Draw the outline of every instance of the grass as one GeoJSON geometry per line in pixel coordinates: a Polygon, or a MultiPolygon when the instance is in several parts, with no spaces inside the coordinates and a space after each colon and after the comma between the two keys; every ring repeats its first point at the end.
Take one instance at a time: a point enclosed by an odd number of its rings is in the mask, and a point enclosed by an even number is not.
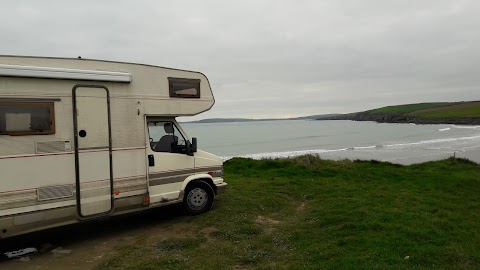
{"type": "Polygon", "coordinates": [[[429,109],[439,107],[446,106],[450,105],[450,103],[444,102],[440,102],[436,103],[426,103],[410,104],[394,106],[389,106],[376,109],[375,109],[370,112],[375,113],[380,113],[399,114],[404,114],[413,112],[419,110],[429,109]]]}
{"type": "Polygon", "coordinates": [[[416,113],[414,111],[413,115],[424,118],[447,118],[468,117],[480,117],[480,106],[473,106],[469,107],[459,108],[448,109],[440,111],[432,111],[430,112],[416,113]]]}
{"type": "Polygon", "coordinates": [[[303,156],[285,160],[268,160],[232,159],[225,163],[225,177],[229,184],[227,192],[217,197],[214,208],[208,213],[198,216],[181,216],[173,229],[179,232],[170,236],[152,235],[141,235],[134,245],[125,245],[99,265],[96,269],[480,269],[480,165],[461,159],[452,159],[409,166],[404,166],[372,161],[334,161],[322,160],[314,156],[303,156]]]}

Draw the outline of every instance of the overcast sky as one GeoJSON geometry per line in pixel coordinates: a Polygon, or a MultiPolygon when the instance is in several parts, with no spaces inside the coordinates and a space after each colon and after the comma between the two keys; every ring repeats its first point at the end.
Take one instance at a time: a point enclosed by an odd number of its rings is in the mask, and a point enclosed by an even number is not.
{"type": "Polygon", "coordinates": [[[455,0],[413,1],[366,0],[294,1],[265,0],[245,1],[214,0],[210,1],[68,1],[2,0],[0,11],[0,54],[94,58],[142,63],[201,71],[209,77],[217,102],[212,110],[194,118],[229,117],[245,117],[252,118],[300,116],[313,114],[354,112],[388,105],[429,101],[480,100],[480,1],[455,0]]]}

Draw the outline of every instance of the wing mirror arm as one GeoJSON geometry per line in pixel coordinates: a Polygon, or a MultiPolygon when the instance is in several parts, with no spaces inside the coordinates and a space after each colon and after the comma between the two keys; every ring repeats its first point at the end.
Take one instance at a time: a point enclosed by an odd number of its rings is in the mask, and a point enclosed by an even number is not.
{"type": "Polygon", "coordinates": [[[193,137],[192,140],[192,152],[195,152],[193,153],[197,152],[197,138],[193,137]]]}
{"type": "Polygon", "coordinates": [[[192,138],[192,142],[187,141],[187,151],[188,155],[193,156],[194,153],[197,152],[197,138],[193,137],[195,138],[192,138]]]}

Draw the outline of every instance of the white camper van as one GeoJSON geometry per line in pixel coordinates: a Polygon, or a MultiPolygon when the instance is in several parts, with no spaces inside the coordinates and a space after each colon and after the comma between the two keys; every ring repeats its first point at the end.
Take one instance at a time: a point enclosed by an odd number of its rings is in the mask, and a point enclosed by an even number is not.
{"type": "Polygon", "coordinates": [[[208,110],[214,105],[214,99],[208,79],[202,73],[147,65],[94,60],[33,57],[0,56],[0,238],[97,218],[143,210],[174,203],[182,203],[189,214],[199,214],[209,210],[216,195],[224,191],[227,185],[224,181],[222,159],[212,154],[198,150],[195,138],[190,139],[174,118],[178,116],[192,116],[208,110]]]}

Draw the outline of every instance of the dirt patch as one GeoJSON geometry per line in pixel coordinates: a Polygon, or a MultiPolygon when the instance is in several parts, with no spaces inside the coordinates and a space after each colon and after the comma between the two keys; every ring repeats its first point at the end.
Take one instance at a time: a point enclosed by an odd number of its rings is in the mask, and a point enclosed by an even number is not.
{"type": "Polygon", "coordinates": [[[209,242],[211,241],[215,241],[215,238],[211,235],[218,231],[218,229],[214,227],[207,227],[199,231],[199,235],[205,237],[209,242]]]}
{"type": "Polygon", "coordinates": [[[122,234],[115,237],[105,237],[99,236],[99,238],[92,239],[88,239],[74,243],[68,243],[65,245],[57,247],[53,250],[37,254],[29,257],[30,260],[19,259],[0,262],[0,268],[5,269],[91,269],[102,259],[106,256],[113,254],[117,246],[119,246],[133,243],[132,238],[127,235],[122,234]]]}
{"type": "Polygon", "coordinates": [[[280,221],[276,220],[264,216],[260,216],[260,215],[255,218],[255,222],[259,224],[264,225],[264,233],[269,234],[273,234],[276,228],[276,227],[272,225],[277,225],[281,223],[280,221]]]}
{"type": "Polygon", "coordinates": [[[3,258],[0,262],[0,269],[83,269],[93,269],[100,261],[113,255],[118,248],[134,244],[140,241],[148,241],[156,239],[193,235],[188,223],[180,221],[183,212],[176,205],[136,214],[109,218],[109,219],[77,224],[6,239],[0,241],[1,256],[5,252],[31,247],[37,248],[39,253],[23,259],[9,259],[3,258]]]}
{"type": "Polygon", "coordinates": [[[305,209],[305,203],[304,202],[300,202],[302,203],[297,207],[296,211],[297,209],[297,212],[303,212],[305,209]]]}
{"type": "Polygon", "coordinates": [[[268,225],[276,224],[280,224],[281,222],[267,217],[261,216],[257,216],[255,220],[257,223],[264,224],[270,224],[268,225]]]}

